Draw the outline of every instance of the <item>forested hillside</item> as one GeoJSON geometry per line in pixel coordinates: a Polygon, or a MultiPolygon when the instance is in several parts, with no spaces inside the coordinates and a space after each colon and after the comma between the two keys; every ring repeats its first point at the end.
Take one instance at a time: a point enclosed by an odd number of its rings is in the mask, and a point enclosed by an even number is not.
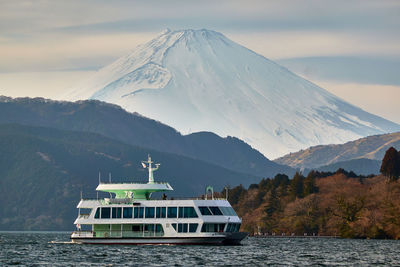
{"type": "Polygon", "coordinates": [[[297,173],[290,181],[286,175],[278,175],[271,179],[263,179],[259,184],[255,184],[246,189],[241,185],[230,190],[229,200],[236,210],[239,216],[243,217],[243,225],[242,230],[255,234],[259,230],[263,233],[282,235],[305,235],[323,235],[353,238],[387,238],[400,239],[400,184],[398,180],[391,181],[385,176],[364,177],[338,169],[337,173],[329,173],[311,172],[306,178],[297,173]]]}

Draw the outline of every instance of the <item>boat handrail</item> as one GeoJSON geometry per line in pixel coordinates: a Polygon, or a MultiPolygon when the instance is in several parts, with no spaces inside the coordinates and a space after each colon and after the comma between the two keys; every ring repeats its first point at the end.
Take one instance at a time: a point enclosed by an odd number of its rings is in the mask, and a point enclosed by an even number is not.
{"type": "MultiPolygon", "coordinates": [[[[102,181],[98,184],[148,184],[148,182],[104,182],[102,181]]],[[[154,182],[151,184],[168,184],[168,182],[154,182]]]]}
{"type": "MultiPolygon", "coordinates": [[[[207,200],[203,197],[172,197],[174,198],[166,199],[161,199],[163,198],[158,199],[138,200],[130,199],[128,198],[124,199],[112,198],[112,201],[107,202],[103,199],[105,198],[100,199],[92,198],[84,198],[80,200],[87,201],[96,201],[100,202],[104,204],[121,204],[137,202],[148,201],[161,201],[180,200],[207,200]]],[[[214,196],[214,199],[207,199],[210,200],[226,200],[226,198],[215,198],[214,196]]]]}

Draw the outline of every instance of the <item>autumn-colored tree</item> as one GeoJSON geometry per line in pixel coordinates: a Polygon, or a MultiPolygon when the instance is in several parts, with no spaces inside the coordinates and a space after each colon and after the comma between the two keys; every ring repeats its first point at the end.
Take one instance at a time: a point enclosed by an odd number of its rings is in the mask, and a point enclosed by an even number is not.
{"type": "Polygon", "coordinates": [[[399,178],[400,174],[400,157],[399,153],[395,148],[391,147],[386,151],[386,152],[384,157],[382,161],[382,164],[380,170],[381,173],[386,176],[392,181],[396,181],[399,178]]]}

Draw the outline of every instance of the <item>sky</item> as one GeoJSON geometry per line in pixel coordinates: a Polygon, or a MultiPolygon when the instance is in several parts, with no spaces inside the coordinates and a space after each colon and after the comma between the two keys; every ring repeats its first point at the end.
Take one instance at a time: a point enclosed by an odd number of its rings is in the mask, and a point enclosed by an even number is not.
{"type": "Polygon", "coordinates": [[[252,1],[220,1],[210,0],[196,1],[182,0],[114,1],[98,0],[64,1],[48,0],[28,1],[0,0],[0,95],[15,97],[40,97],[59,99],[67,91],[102,67],[133,50],[136,46],[152,39],[165,29],[208,29],[220,32],[236,42],[272,60],[349,102],[365,110],[400,124],[400,1],[378,0],[294,1],[252,1]]]}

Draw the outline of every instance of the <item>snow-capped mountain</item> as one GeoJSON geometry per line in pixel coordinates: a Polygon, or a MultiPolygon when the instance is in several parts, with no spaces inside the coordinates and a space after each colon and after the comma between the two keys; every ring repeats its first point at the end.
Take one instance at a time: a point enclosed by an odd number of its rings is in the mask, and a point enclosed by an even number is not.
{"type": "Polygon", "coordinates": [[[129,111],[136,112],[167,124],[184,133],[203,131],[211,131],[222,136],[235,136],[245,141],[268,157],[273,158],[317,144],[341,143],[369,135],[391,132],[400,130],[400,126],[387,120],[366,112],[342,100],[319,87],[260,55],[230,40],[219,32],[204,30],[193,30],[165,31],[149,42],[136,48],[133,52],[120,58],[113,63],[101,69],[90,78],[69,92],[65,98],[69,100],[88,99],[96,99],[117,104],[129,111]]]}

